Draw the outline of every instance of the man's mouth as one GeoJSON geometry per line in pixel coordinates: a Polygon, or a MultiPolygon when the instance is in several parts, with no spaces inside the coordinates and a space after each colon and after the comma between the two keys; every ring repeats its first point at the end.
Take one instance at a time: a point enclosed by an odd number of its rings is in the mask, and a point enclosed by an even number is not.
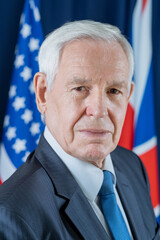
{"type": "Polygon", "coordinates": [[[89,136],[92,137],[104,137],[108,135],[109,134],[111,134],[111,131],[103,129],[83,129],[79,131],[81,132],[79,133],[81,133],[89,137],[89,136]]]}

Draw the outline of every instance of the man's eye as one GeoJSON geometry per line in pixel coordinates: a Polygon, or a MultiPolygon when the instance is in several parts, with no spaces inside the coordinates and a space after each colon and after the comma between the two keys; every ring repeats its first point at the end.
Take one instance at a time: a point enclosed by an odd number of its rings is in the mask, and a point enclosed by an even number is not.
{"type": "Polygon", "coordinates": [[[108,92],[112,94],[119,94],[120,92],[120,91],[114,88],[113,88],[108,91],[108,92]]]}
{"type": "Polygon", "coordinates": [[[79,92],[86,90],[87,89],[83,86],[78,87],[75,88],[73,89],[79,92]]]}

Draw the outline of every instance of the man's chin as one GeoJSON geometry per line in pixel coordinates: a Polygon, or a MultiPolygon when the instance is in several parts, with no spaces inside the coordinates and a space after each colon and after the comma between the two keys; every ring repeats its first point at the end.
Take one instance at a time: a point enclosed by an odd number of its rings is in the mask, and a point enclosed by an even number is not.
{"type": "Polygon", "coordinates": [[[95,147],[92,149],[87,149],[85,152],[83,149],[83,157],[81,154],[81,160],[89,162],[99,167],[100,166],[102,165],[104,160],[109,153],[106,150],[106,149],[102,151],[102,149],[100,150],[101,149],[96,149],[95,147]]]}

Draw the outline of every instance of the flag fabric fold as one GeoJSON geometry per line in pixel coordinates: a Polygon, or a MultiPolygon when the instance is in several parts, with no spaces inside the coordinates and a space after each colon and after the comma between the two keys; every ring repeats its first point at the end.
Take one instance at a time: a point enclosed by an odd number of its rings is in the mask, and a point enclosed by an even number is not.
{"type": "Polygon", "coordinates": [[[25,161],[28,154],[36,148],[39,138],[44,126],[43,125],[40,114],[37,109],[35,100],[35,96],[33,82],[33,78],[34,74],[38,71],[38,60],[37,62],[38,52],[39,48],[43,40],[43,36],[41,24],[40,19],[40,14],[39,10],[40,0],[26,0],[23,12],[21,16],[20,23],[20,27],[18,41],[15,52],[15,58],[10,88],[9,93],[9,98],[7,110],[4,122],[4,125],[2,141],[0,148],[0,178],[2,183],[25,161]]]}
{"type": "Polygon", "coordinates": [[[146,168],[149,177],[151,193],[151,198],[157,220],[160,216],[160,209],[159,186],[158,166],[157,145],[157,138],[155,128],[154,96],[153,84],[152,61],[152,0],[137,0],[133,14],[132,25],[132,43],[134,52],[135,64],[135,71],[133,81],[134,79],[135,86],[134,93],[128,107],[132,109],[132,115],[127,113],[126,121],[125,121],[122,134],[120,141],[120,145],[127,147],[123,139],[128,137],[131,139],[129,141],[133,143],[133,146],[130,145],[130,149],[131,149],[139,155],[143,162],[146,168]],[[130,128],[130,132],[132,132],[131,136],[126,136],[127,133],[126,128],[130,128]]]}

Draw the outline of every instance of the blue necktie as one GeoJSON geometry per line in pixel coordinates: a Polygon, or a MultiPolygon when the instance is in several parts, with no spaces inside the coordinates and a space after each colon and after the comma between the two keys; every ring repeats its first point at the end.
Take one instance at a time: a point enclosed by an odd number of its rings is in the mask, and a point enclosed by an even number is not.
{"type": "Polygon", "coordinates": [[[113,182],[112,175],[113,174],[108,171],[104,171],[104,178],[102,186],[99,193],[101,206],[102,208],[103,213],[113,239],[116,240],[131,240],[129,233],[122,215],[117,203],[116,198],[113,187],[113,182]]]}

